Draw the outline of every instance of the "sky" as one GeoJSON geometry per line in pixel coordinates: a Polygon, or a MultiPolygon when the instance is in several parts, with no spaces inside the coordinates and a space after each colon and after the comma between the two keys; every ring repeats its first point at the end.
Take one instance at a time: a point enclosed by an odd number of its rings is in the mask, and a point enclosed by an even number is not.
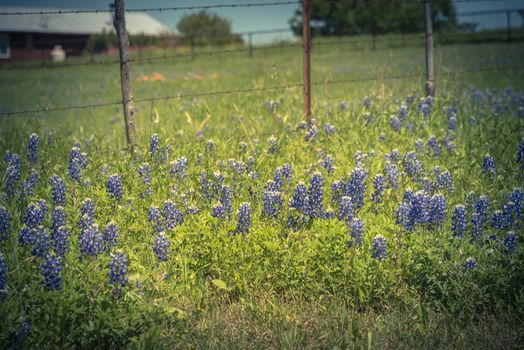
{"type": "MultiPolygon", "coordinates": [[[[221,8],[207,10],[230,20],[233,32],[244,32],[278,28],[289,28],[288,20],[292,17],[297,5],[286,5],[261,7],[221,8]]],[[[26,6],[42,8],[79,9],[107,9],[112,0],[0,0],[0,6],[26,6]]],[[[125,5],[128,9],[149,7],[149,8],[222,4],[231,4],[267,2],[272,2],[276,0],[149,0],[145,1],[135,0],[125,0],[125,5]]],[[[455,5],[457,13],[477,11],[524,8],[524,0],[510,0],[478,1],[472,2],[457,2],[455,5]]],[[[458,17],[459,22],[467,21],[477,23],[477,29],[500,28],[506,28],[506,14],[497,14],[495,15],[482,15],[463,17],[458,17]]],[[[176,24],[180,18],[196,10],[181,10],[179,11],[151,12],[149,14],[176,31],[176,24]]],[[[276,40],[293,38],[291,32],[287,33],[269,34],[260,34],[252,36],[254,43],[272,42],[276,40]]],[[[512,26],[523,26],[523,21],[517,13],[513,13],[511,17],[512,26]]]]}

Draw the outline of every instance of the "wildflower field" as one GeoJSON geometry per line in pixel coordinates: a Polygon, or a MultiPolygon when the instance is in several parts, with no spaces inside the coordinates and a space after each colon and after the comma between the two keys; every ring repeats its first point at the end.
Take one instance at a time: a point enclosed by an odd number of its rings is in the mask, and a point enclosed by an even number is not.
{"type": "MultiPolygon", "coordinates": [[[[378,78],[354,83],[313,86],[313,118],[303,121],[301,87],[236,94],[171,99],[136,103],[139,147],[133,156],[126,148],[121,106],[0,117],[0,348],[287,348],[447,348],[496,349],[521,348],[524,341],[524,269],[522,236],[524,195],[524,71],[520,68],[460,74],[455,72],[519,64],[524,56],[522,43],[442,46],[436,49],[437,97],[424,98],[422,78],[390,79],[386,77],[423,73],[423,51],[420,47],[351,52],[351,48],[330,46],[312,52],[312,79],[323,83],[338,78],[378,78]]],[[[134,95],[138,98],[241,88],[259,88],[301,82],[301,48],[256,52],[253,59],[237,54],[132,65],[134,95]]],[[[119,74],[117,65],[1,72],[0,107],[2,111],[119,100],[119,74]]]]}

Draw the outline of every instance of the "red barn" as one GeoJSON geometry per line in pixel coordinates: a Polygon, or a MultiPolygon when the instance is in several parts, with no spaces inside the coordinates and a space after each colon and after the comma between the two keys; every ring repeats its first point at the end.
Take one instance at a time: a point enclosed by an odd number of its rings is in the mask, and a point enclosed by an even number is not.
{"type": "MultiPolygon", "coordinates": [[[[0,17],[0,63],[6,63],[27,60],[51,60],[51,52],[55,46],[60,45],[65,52],[66,56],[77,56],[83,53],[90,35],[113,31],[113,27],[111,14],[107,11],[98,13],[80,13],[52,14],[8,15],[0,17]]],[[[151,35],[158,35],[170,32],[170,29],[146,13],[126,13],[126,25],[129,34],[134,35],[140,34],[151,35]]],[[[37,13],[53,11],[60,11],[60,9],[16,7],[0,7],[0,12],[14,13],[19,12],[33,12],[37,13]]]]}

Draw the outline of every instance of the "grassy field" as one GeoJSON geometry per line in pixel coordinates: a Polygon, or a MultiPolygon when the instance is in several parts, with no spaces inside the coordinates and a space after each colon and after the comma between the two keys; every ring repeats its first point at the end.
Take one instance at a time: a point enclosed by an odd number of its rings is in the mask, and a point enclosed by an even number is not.
{"type": "MultiPolygon", "coordinates": [[[[425,73],[422,47],[351,51],[351,45],[320,45],[312,51],[312,80],[323,84],[313,86],[313,123],[302,123],[301,87],[225,95],[174,98],[136,103],[139,149],[132,157],[126,150],[121,105],[0,117],[1,186],[0,219],[0,348],[279,348],[292,349],[315,348],[451,348],[494,349],[523,348],[524,270],[522,239],[522,208],[524,112],[524,69],[518,68],[460,73],[456,72],[519,65],[524,54],[522,43],[486,43],[436,47],[437,98],[423,101],[423,78],[391,79],[387,77],[425,73]],[[63,209],[68,240],[58,234],[52,218],[59,204],[63,209]],[[65,202],[56,199],[49,180],[54,174],[65,181],[65,202]],[[463,203],[466,213],[463,237],[459,240],[454,208],[463,203]],[[398,187],[389,181],[380,192],[380,173],[389,180],[388,166],[399,170],[398,187]],[[237,221],[242,203],[250,204],[251,214],[248,227],[237,221]],[[111,195],[113,173],[121,177],[122,197],[111,195]],[[37,160],[32,162],[28,137],[38,134],[37,160]],[[156,251],[159,236],[170,240],[165,259],[156,251]],[[119,228],[116,241],[102,235],[110,222],[119,228]],[[304,207],[295,204],[301,181],[306,189],[304,207]],[[111,263],[121,252],[127,257],[122,270],[111,263]],[[353,221],[345,213],[343,195],[350,197],[353,221]],[[49,211],[32,216],[42,206],[30,207],[43,198],[49,211]],[[332,80],[370,78],[375,80],[336,84],[332,80]],[[151,207],[162,212],[159,221],[149,221],[151,207]],[[19,177],[14,176],[13,152],[19,155],[19,177]],[[410,190],[423,199],[419,214],[410,190]],[[484,158],[488,154],[494,158],[494,175],[484,158]],[[94,203],[94,214],[86,213],[87,197],[94,203]],[[481,209],[481,196],[488,197],[488,209],[481,209]],[[86,155],[70,155],[73,145],[86,155]],[[331,185],[338,180],[345,185],[338,191],[331,185]],[[98,244],[105,246],[91,255],[88,251],[98,244]],[[446,208],[433,205],[443,196],[446,208]],[[146,162],[152,177],[143,176],[146,162]],[[452,185],[441,175],[448,170],[452,185]],[[363,223],[362,243],[357,225],[363,223]],[[160,144],[151,146],[155,133],[160,144]],[[401,105],[405,105],[407,114],[402,118],[401,105]],[[71,177],[71,167],[81,175],[71,177]],[[381,235],[387,246],[379,245],[381,235]]],[[[256,50],[252,60],[244,53],[179,58],[131,65],[135,99],[237,89],[261,88],[301,83],[301,48],[256,50]]],[[[118,65],[28,70],[1,71],[0,110],[5,111],[120,101],[118,65]]]]}

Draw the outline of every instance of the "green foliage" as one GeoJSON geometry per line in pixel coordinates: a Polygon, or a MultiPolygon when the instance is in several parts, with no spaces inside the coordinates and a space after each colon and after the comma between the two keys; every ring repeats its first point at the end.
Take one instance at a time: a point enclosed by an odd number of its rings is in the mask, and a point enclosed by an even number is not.
{"type": "MultiPolygon", "coordinates": [[[[375,0],[367,1],[346,0],[342,1],[312,1],[310,6],[312,35],[331,36],[370,34],[374,36],[387,33],[411,33],[422,32],[424,28],[424,3],[418,0],[375,0]]],[[[451,0],[432,2],[432,16],[434,28],[437,32],[446,29],[451,29],[456,26],[455,11],[451,0]]],[[[297,36],[302,35],[302,9],[299,8],[289,22],[292,29],[297,36]]]]}
{"type": "Polygon", "coordinates": [[[216,45],[222,45],[236,43],[242,43],[242,39],[240,36],[232,34],[230,21],[215,14],[210,14],[203,10],[202,11],[182,17],[177,24],[177,28],[186,41],[192,41],[196,45],[207,45],[211,44],[216,45]]]}
{"type": "MultiPolygon", "coordinates": [[[[482,105],[470,96],[470,87],[524,90],[522,70],[478,73],[467,77],[448,73],[461,69],[474,69],[502,60],[508,64],[518,63],[524,52],[521,44],[487,44],[481,47],[465,45],[436,48],[438,95],[429,120],[416,113],[416,103],[409,108],[408,121],[414,122],[414,130],[393,131],[388,120],[408,94],[421,95],[423,80],[381,80],[364,83],[314,86],[313,110],[321,133],[308,143],[301,128],[301,87],[233,96],[212,96],[136,104],[140,147],[133,157],[126,153],[121,110],[113,107],[4,118],[0,132],[0,150],[20,153],[22,179],[26,179],[32,168],[26,159],[28,134],[36,131],[40,136],[39,162],[35,166],[41,177],[32,197],[21,200],[0,199],[12,218],[9,241],[0,243],[8,268],[6,294],[0,302],[0,344],[12,345],[12,333],[19,331],[24,318],[31,325],[31,333],[19,346],[23,348],[273,348],[508,348],[521,341],[524,307],[522,241],[515,255],[504,255],[499,241],[452,238],[449,215],[454,204],[463,203],[469,191],[489,195],[494,207],[503,203],[505,193],[521,183],[522,175],[514,158],[522,124],[516,104],[499,96],[506,103],[497,117],[490,106],[482,105]],[[287,228],[283,219],[291,211],[285,207],[278,221],[261,216],[261,191],[276,167],[288,162],[294,165],[294,180],[283,189],[286,204],[293,187],[319,170],[326,179],[325,204],[329,205],[330,183],[347,175],[355,166],[354,153],[359,150],[376,154],[365,162],[370,172],[365,204],[358,214],[366,226],[362,248],[349,245],[348,226],[336,219],[312,221],[296,232],[287,228]],[[416,139],[426,140],[434,133],[440,141],[447,135],[446,109],[452,105],[458,106],[455,150],[435,158],[426,153],[419,156],[427,170],[436,165],[451,171],[455,190],[447,195],[449,219],[437,230],[422,226],[408,235],[395,221],[395,211],[405,188],[420,189],[420,185],[403,177],[399,190],[388,189],[380,206],[369,202],[372,175],[383,171],[384,155],[396,147],[402,154],[413,149],[416,139]],[[27,202],[36,198],[52,198],[47,180],[54,173],[66,179],[68,227],[72,230],[71,251],[66,258],[61,291],[47,291],[42,285],[38,259],[32,256],[30,247],[18,248],[18,234],[27,202]],[[117,247],[129,257],[129,282],[118,299],[108,283],[108,253],[97,259],[79,259],[77,222],[82,199],[89,197],[96,203],[96,221],[102,227],[113,220],[121,230],[117,247]],[[200,171],[221,172],[234,192],[234,211],[246,200],[253,204],[253,225],[246,237],[230,236],[236,221],[213,218],[209,212],[214,202],[198,196],[200,171]],[[155,233],[147,221],[147,208],[160,205],[170,197],[181,207],[183,198],[202,209],[199,215],[186,217],[182,225],[166,232],[172,243],[168,261],[158,263],[151,248],[155,233]],[[152,133],[159,133],[162,147],[169,143],[173,151],[168,162],[182,156],[188,157],[188,178],[169,178],[167,166],[157,163],[149,157],[148,143],[152,133]],[[83,177],[86,184],[78,184],[67,178],[68,152],[76,141],[88,155],[89,165],[83,177]],[[227,159],[245,160],[255,154],[254,170],[261,176],[257,181],[227,169],[227,159]],[[107,174],[122,174],[124,199],[120,204],[108,198],[105,186],[107,174]],[[371,241],[379,233],[388,240],[388,258],[380,263],[371,257],[371,241]],[[153,195],[147,197],[136,169],[147,160],[151,166],[153,195]],[[482,156],[489,150],[498,163],[495,179],[481,174],[482,156]],[[335,172],[329,175],[318,163],[319,149],[335,159],[335,172]],[[465,270],[463,261],[472,255],[480,266],[475,270],[465,270]],[[278,141],[275,153],[268,152],[268,137],[273,133],[278,141]],[[327,122],[338,128],[335,135],[324,134],[322,127],[327,122]],[[363,97],[370,96],[371,106],[367,111],[362,104],[363,97]],[[206,139],[214,139],[215,151],[208,152],[206,139]],[[264,108],[264,101],[277,104],[274,112],[264,108]],[[339,107],[342,101],[348,101],[346,110],[339,107]],[[238,144],[246,142],[246,153],[238,144]]],[[[238,54],[217,62],[209,58],[133,66],[133,77],[159,72],[167,77],[165,81],[133,83],[136,98],[186,91],[207,91],[245,87],[267,87],[301,80],[301,56],[291,49],[276,53],[256,53],[252,60],[238,54]]],[[[57,70],[5,71],[5,85],[0,88],[0,106],[14,110],[36,106],[119,100],[118,68],[98,65],[71,71],[57,70]]],[[[313,52],[315,79],[359,78],[422,73],[420,48],[351,52],[339,46],[313,52]]],[[[501,234],[489,227],[488,234],[501,234]]]]}

